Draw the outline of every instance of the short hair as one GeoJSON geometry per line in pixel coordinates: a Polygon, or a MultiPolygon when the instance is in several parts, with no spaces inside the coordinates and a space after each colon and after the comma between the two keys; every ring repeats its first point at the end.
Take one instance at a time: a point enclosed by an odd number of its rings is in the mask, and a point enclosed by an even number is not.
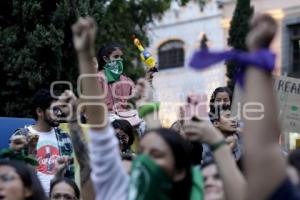
{"type": "Polygon", "coordinates": [[[220,121],[221,115],[222,112],[225,111],[230,111],[230,106],[224,105],[215,105],[217,106],[213,106],[210,108],[209,117],[211,122],[220,121]]]}
{"type": "Polygon", "coordinates": [[[53,180],[50,185],[50,191],[49,196],[51,197],[53,189],[55,186],[56,185],[60,183],[65,183],[69,185],[74,190],[76,198],[79,199],[80,199],[80,191],[77,185],[73,180],[68,178],[62,177],[63,178],[58,178],[53,180]]]}
{"type": "Polygon", "coordinates": [[[31,190],[32,194],[28,197],[24,199],[26,200],[43,200],[47,199],[44,191],[38,178],[35,169],[27,165],[23,162],[14,160],[0,160],[0,166],[8,166],[14,168],[14,169],[18,175],[19,175],[24,187],[25,187],[31,190]]]}
{"type": "Polygon", "coordinates": [[[128,144],[128,146],[131,146],[133,144],[134,140],[134,130],[131,124],[126,120],[121,119],[117,119],[112,122],[112,125],[114,129],[119,129],[123,131],[124,131],[124,133],[128,135],[129,139],[128,144]]]}
{"type": "Polygon", "coordinates": [[[35,119],[39,118],[38,117],[36,113],[36,109],[39,108],[40,108],[44,111],[51,106],[51,104],[54,100],[58,100],[52,96],[49,90],[45,89],[39,89],[33,96],[31,105],[32,109],[32,114],[34,118],[35,119]]]}

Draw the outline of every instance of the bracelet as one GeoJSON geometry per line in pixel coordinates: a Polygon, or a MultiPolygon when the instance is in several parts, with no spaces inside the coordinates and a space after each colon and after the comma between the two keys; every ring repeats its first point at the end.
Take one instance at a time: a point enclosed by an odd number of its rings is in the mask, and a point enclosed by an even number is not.
{"type": "Polygon", "coordinates": [[[222,140],[214,144],[210,145],[210,148],[212,152],[214,152],[218,149],[224,145],[226,145],[227,144],[225,140],[226,139],[222,139],[222,140]]]}

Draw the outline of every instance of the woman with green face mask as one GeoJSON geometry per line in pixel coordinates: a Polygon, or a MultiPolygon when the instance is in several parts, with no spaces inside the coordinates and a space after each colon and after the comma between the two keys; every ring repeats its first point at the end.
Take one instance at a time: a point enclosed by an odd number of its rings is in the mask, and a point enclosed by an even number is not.
{"type": "Polygon", "coordinates": [[[184,139],[176,132],[170,129],[166,129],[162,128],[148,131],[141,139],[136,158],[133,162],[130,176],[127,175],[123,167],[120,159],[117,140],[115,136],[114,130],[110,125],[101,130],[90,130],[91,144],[90,154],[92,163],[92,177],[97,198],[96,199],[146,200],[203,200],[203,181],[199,168],[193,168],[191,163],[189,147],[184,139]]]}
{"type": "Polygon", "coordinates": [[[135,86],[133,82],[130,78],[123,74],[123,53],[120,45],[116,44],[110,44],[105,46],[100,49],[97,56],[98,62],[98,77],[100,85],[104,92],[105,99],[105,103],[107,106],[109,114],[109,118],[111,122],[117,119],[123,119],[128,121],[133,127],[137,129],[137,132],[141,135],[143,134],[145,127],[145,122],[139,117],[137,112],[132,104],[127,101],[133,97],[133,89],[135,86]]]}
{"type": "Polygon", "coordinates": [[[98,67],[99,72],[98,74],[101,87],[106,91],[105,102],[108,107],[108,111],[111,112],[118,110],[122,110],[126,109],[126,105],[127,101],[131,96],[134,84],[130,78],[123,74],[123,52],[121,46],[117,44],[112,43],[104,46],[100,49],[97,55],[98,67]]]}

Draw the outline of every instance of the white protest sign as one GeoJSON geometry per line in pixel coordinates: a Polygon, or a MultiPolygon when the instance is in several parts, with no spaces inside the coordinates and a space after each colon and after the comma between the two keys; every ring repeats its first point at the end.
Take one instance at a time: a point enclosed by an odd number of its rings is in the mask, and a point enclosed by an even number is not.
{"type": "Polygon", "coordinates": [[[281,122],[282,128],[284,132],[296,132],[300,133],[300,79],[298,79],[287,77],[279,76],[275,76],[274,79],[274,91],[278,98],[279,118],[281,122]]]}
{"type": "MultiPolygon", "coordinates": [[[[282,126],[282,132],[296,132],[300,133],[300,79],[293,78],[289,77],[279,76],[273,76],[274,80],[273,84],[274,88],[274,92],[278,99],[278,106],[279,116],[278,116],[282,126]]],[[[243,90],[236,85],[233,97],[232,110],[232,115],[236,117],[240,120],[242,120],[241,116],[242,112],[242,102],[243,90]]]]}

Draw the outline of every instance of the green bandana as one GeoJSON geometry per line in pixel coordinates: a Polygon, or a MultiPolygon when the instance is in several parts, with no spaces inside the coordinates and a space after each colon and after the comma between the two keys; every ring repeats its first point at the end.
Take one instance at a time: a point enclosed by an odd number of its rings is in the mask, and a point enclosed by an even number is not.
{"type": "Polygon", "coordinates": [[[104,72],[108,82],[112,82],[119,81],[120,79],[120,77],[123,72],[123,63],[121,59],[117,60],[111,61],[105,64],[104,68],[104,72]]]}
{"type": "MultiPolygon", "coordinates": [[[[128,200],[171,200],[172,185],[173,185],[172,181],[168,175],[155,163],[152,159],[145,155],[140,155],[134,160],[131,173],[131,178],[129,187],[129,191],[128,200]]],[[[194,167],[191,171],[192,175],[192,186],[191,191],[190,200],[203,200],[204,193],[203,184],[203,179],[199,169],[194,167]]]]}
{"type": "Polygon", "coordinates": [[[204,182],[202,174],[199,168],[200,167],[193,167],[191,171],[192,173],[192,185],[190,197],[190,200],[203,200],[204,198],[204,182]]]}
{"type": "Polygon", "coordinates": [[[144,117],[147,115],[152,113],[156,111],[159,111],[160,105],[160,103],[158,102],[153,102],[146,104],[141,106],[141,107],[138,108],[139,117],[143,118],[144,117]]]}
{"type": "Polygon", "coordinates": [[[145,155],[140,155],[134,160],[131,175],[129,190],[128,200],[170,200],[170,197],[172,189],[172,181],[168,175],[158,166],[156,164],[152,159],[145,155]]]}
{"type": "Polygon", "coordinates": [[[7,148],[0,151],[0,159],[17,160],[22,161],[33,166],[37,166],[38,165],[38,161],[34,158],[30,156],[26,155],[25,151],[23,150],[19,152],[14,152],[12,149],[8,148],[7,148]]]}

